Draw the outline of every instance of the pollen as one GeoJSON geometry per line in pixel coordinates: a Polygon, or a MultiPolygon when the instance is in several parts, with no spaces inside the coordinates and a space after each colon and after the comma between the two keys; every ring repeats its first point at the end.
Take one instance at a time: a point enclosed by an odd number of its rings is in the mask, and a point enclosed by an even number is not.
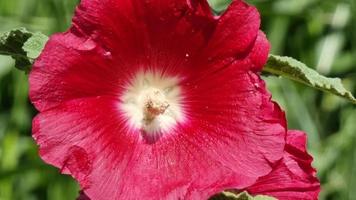
{"type": "Polygon", "coordinates": [[[165,97],[165,96],[160,90],[156,89],[150,89],[152,90],[148,90],[147,94],[145,95],[146,99],[145,101],[144,116],[144,120],[146,124],[148,124],[152,122],[155,118],[161,114],[165,114],[164,113],[169,106],[169,104],[165,97]]]}
{"type": "Polygon", "coordinates": [[[181,89],[179,85],[179,77],[171,76],[165,76],[157,72],[139,72],[129,81],[121,98],[121,108],[130,126],[141,130],[148,134],[152,134],[152,135],[165,133],[172,129],[175,125],[183,120],[183,110],[182,101],[183,99],[181,89]]]}

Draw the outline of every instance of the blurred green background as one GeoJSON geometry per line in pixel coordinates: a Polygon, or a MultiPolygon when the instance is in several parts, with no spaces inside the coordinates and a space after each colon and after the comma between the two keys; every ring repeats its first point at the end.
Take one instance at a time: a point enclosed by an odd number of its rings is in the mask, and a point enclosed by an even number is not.
{"type": "MultiPolygon", "coordinates": [[[[341,77],[345,85],[355,94],[356,82],[356,1],[352,0],[249,0],[248,2],[257,6],[261,13],[263,22],[262,27],[272,44],[272,53],[295,57],[325,75],[341,77]]],[[[309,136],[309,149],[315,158],[314,165],[318,170],[318,175],[322,183],[322,192],[319,199],[346,200],[356,200],[356,107],[341,99],[289,81],[282,78],[268,77],[266,80],[275,100],[279,102],[286,111],[290,128],[305,130],[309,136]]],[[[70,177],[59,174],[57,169],[46,165],[39,159],[36,146],[31,137],[31,119],[36,113],[28,98],[28,90],[27,75],[13,67],[14,62],[10,57],[0,56],[0,200],[35,200],[39,199],[58,200],[74,200],[78,193],[78,186],[70,177]]],[[[0,0],[0,32],[17,27],[26,27],[32,31],[41,31],[47,34],[66,30],[69,26],[73,11],[79,0],[0,0]]],[[[211,0],[210,2],[217,12],[224,10],[230,1],[226,0],[211,0]]]]}

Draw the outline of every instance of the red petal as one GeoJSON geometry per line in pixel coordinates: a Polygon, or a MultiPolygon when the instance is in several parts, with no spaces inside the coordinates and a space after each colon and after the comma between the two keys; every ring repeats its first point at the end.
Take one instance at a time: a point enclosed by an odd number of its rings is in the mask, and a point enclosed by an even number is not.
{"type": "Polygon", "coordinates": [[[271,173],[261,178],[252,186],[247,188],[248,191],[253,194],[260,194],[269,195],[277,198],[280,200],[316,200],[320,191],[320,184],[315,175],[315,169],[311,167],[312,158],[306,151],[306,135],[300,131],[288,131],[284,157],[271,173]]]}
{"type": "Polygon", "coordinates": [[[223,15],[218,18],[217,17],[218,23],[212,36],[209,41],[208,48],[204,49],[209,52],[205,54],[214,59],[225,57],[233,56],[234,57],[241,56],[241,54],[246,53],[252,47],[258,33],[260,25],[260,17],[257,9],[251,6],[240,0],[234,0],[223,15]]]}
{"type": "Polygon", "coordinates": [[[123,79],[130,75],[129,67],[125,67],[116,63],[120,61],[113,62],[110,52],[106,51],[95,42],[89,38],[80,38],[70,33],[58,34],[51,37],[39,59],[37,59],[34,66],[31,71],[29,78],[30,88],[30,99],[39,111],[43,111],[56,106],[59,104],[69,100],[97,96],[115,96],[121,89],[116,86],[122,84],[123,79]],[[124,71],[128,73],[117,73],[124,71]]]}
{"type": "Polygon", "coordinates": [[[196,56],[200,58],[220,59],[224,59],[231,56],[235,57],[241,54],[245,55],[252,47],[258,33],[260,22],[259,14],[256,9],[240,0],[234,0],[224,14],[218,17],[213,17],[206,0],[158,0],[138,1],[124,0],[120,1],[114,0],[107,0],[101,1],[97,0],[87,1],[82,2],[78,8],[74,21],[72,32],[90,37],[97,41],[114,54],[120,55],[124,58],[140,55],[151,56],[156,53],[183,58],[186,54],[191,57],[196,56]]]}
{"type": "Polygon", "coordinates": [[[159,53],[168,54],[171,56],[180,56],[182,59],[187,53],[190,54],[197,50],[204,45],[209,36],[213,32],[216,21],[213,17],[208,4],[206,0],[149,0],[145,1],[139,0],[83,0],[78,8],[73,21],[73,27],[71,31],[79,35],[84,35],[92,38],[99,43],[103,45],[114,54],[123,58],[130,57],[136,57],[140,55],[151,56],[152,53],[159,53]]]}
{"type": "Polygon", "coordinates": [[[256,71],[260,71],[266,63],[268,59],[268,54],[270,49],[270,45],[265,35],[262,31],[259,31],[258,35],[249,57],[251,63],[250,68],[251,70],[256,71]]]}

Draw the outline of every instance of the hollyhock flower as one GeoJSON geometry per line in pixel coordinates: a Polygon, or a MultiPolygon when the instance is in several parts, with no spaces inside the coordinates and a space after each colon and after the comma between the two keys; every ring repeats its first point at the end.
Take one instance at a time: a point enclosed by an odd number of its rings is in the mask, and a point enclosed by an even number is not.
{"type": "Polygon", "coordinates": [[[316,176],[316,172],[314,168],[312,168],[311,163],[313,159],[306,151],[306,134],[300,131],[288,131],[287,138],[287,143],[285,147],[285,152],[283,158],[276,166],[271,173],[263,177],[259,178],[255,184],[246,189],[252,194],[262,194],[272,196],[277,198],[280,200],[317,200],[320,189],[320,184],[316,176]]]}
{"type": "Polygon", "coordinates": [[[267,59],[269,44],[263,33],[259,31],[260,21],[258,11],[253,7],[239,0],[234,1],[222,16],[213,16],[206,0],[82,0],[76,11],[71,29],[66,32],[52,36],[30,73],[30,99],[40,113],[33,121],[33,136],[40,148],[40,155],[44,161],[61,169],[63,173],[71,174],[80,184],[86,195],[91,199],[99,200],[112,199],[204,199],[228,188],[245,188],[270,172],[274,164],[282,158],[285,142],[286,126],[284,114],[277,105],[270,100],[270,96],[258,74],[267,59]]]}

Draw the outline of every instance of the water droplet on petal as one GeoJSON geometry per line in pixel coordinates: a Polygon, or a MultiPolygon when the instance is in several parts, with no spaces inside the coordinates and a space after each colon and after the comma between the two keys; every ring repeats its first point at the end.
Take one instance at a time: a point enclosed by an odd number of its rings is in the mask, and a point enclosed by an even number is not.
{"type": "Polygon", "coordinates": [[[94,49],[97,45],[92,39],[88,38],[86,41],[79,45],[78,45],[77,49],[83,51],[89,51],[94,49]]]}
{"type": "Polygon", "coordinates": [[[259,83],[254,83],[255,88],[257,89],[261,88],[260,87],[259,83]]]}
{"type": "Polygon", "coordinates": [[[104,56],[109,57],[111,56],[111,52],[108,51],[104,53],[104,56]]]}

